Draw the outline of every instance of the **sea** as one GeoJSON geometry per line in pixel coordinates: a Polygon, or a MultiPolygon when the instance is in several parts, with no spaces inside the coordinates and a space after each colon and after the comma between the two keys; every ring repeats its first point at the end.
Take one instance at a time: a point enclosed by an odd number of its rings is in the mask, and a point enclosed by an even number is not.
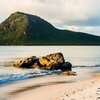
{"type": "Polygon", "coordinates": [[[87,74],[98,73],[100,72],[100,46],[0,46],[0,84],[6,84],[18,81],[25,80],[32,78],[43,77],[43,76],[47,76],[51,74],[56,74],[62,71],[60,70],[54,70],[48,71],[50,70],[33,69],[26,69],[16,68],[12,66],[13,62],[19,60],[21,58],[33,56],[39,57],[48,55],[49,54],[60,52],[63,53],[65,60],[72,63],[73,67],[72,70],[77,72],[79,75],[79,73],[84,74],[89,73],[87,74]]]}

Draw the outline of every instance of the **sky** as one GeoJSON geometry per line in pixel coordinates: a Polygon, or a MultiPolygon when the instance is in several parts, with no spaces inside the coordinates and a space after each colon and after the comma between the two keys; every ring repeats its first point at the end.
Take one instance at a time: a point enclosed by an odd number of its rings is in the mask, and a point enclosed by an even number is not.
{"type": "Polygon", "coordinates": [[[39,16],[44,19],[46,20],[56,27],[61,29],[65,29],[74,31],[83,32],[89,33],[95,35],[99,35],[100,37],[100,0],[2,0],[0,3],[0,22],[4,21],[11,13],[13,13],[17,11],[19,11],[35,15],[39,16]]]}

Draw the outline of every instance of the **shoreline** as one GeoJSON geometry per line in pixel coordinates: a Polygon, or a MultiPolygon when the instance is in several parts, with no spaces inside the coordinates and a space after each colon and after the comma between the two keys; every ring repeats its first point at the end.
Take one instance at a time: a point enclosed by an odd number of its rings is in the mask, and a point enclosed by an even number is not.
{"type": "Polygon", "coordinates": [[[99,100],[100,98],[100,85],[99,87],[100,79],[100,73],[99,75],[98,73],[94,75],[90,78],[85,80],[77,81],[79,82],[74,82],[67,84],[66,83],[46,85],[33,89],[26,91],[20,93],[15,95],[15,96],[9,99],[10,100],[29,100],[30,97],[30,99],[31,100],[32,97],[35,100],[99,100]]]}
{"type": "MultiPolygon", "coordinates": [[[[100,73],[91,73],[92,71],[91,72],[86,69],[82,69],[84,68],[80,69],[73,69],[79,74],[76,76],[72,76],[60,75],[54,74],[41,77],[33,78],[27,80],[17,81],[11,84],[8,84],[0,87],[1,91],[0,92],[0,100],[32,100],[28,98],[30,97],[35,99],[33,100],[41,100],[42,97],[42,100],[71,100],[71,97],[75,96],[76,99],[72,99],[75,100],[93,100],[91,99],[86,99],[80,98],[80,94],[79,96],[80,93],[82,98],[82,94],[84,94],[82,91],[90,91],[89,86],[90,87],[91,86],[96,88],[100,88],[98,85],[100,82],[100,73]],[[78,97],[74,95],[78,95],[78,97]],[[88,90],[85,89],[88,88],[88,90]],[[88,73],[90,72],[90,74],[88,73]],[[58,98],[60,99],[57,99],[58,98]]],[[[95,100],[99,100],[97,99],[92,99],[95,100]]],[[[95,91],[93,90],[95,89],[91,90],[91,91],[95,91]]],[[[98,94],[100,94],[99,92],[98,94]]]]}

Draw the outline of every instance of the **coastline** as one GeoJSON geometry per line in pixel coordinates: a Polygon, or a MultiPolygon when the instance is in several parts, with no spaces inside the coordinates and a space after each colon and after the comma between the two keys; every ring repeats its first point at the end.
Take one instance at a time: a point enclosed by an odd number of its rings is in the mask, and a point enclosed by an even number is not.
{"type": "MultiPolygon", "coordinates": [[[[100,73],[100,47],[97,46],[93,47],[95,46],[88,47],[90,46],[27,46],[1,46],[0,49],[2,51],[0,57],[0,69],[1,81],[4,81],[3,84],[0,84],[0,100],[98,100],[100,97],[99,87],[100,81],[100,76],[98,75],[93,76],[96,72],[100,73]],[[35,77],[37,75],[34,75],[34,71],[32,68],[32,71],[28,69],[26,70],[22,69],[18,69],[11,67],[11,61],[17,60],[23,56],[23,57],[27,57],[31,55],[37,55],[38,57],[43,56],[51,52],[59,52],[59,51],[63,53],[66,61],[70,61],[74,66],[73,71],[75,71],[78,75],[73,77],[60,75],[54,75],[56,74],[50,75],[35,77]],[[8,83],[4,83],[6,79],[10,81],[8,83]],[[23,77],[27,77],[27,80],[26,78],[24,79],[23,77]],[[3,75],[4,77],[1,76],[3,75]],[[31,79],[30,77],[31,75],[31,79]]],[[[39,75],[41,74],[39,71],[39,75]]],[[[35,73],[37,72],[36,70],[35,73]]],[[[42,73],[45,74],[47,73],[42,73]]]]}
{"type": "Polygon", "coordinates": [[[100,79],[100,74],[95,74],[95,75],[88,79],[79,81],[77,82],[72,82],[68,84],[64,83],[60,84],[53,84],[39,87],[35,89],[30,89],[32,90],[25,91],[21,93],[17,94],[13,97],[8,100],[34,100],[32,99],[37,100],[99,100],[100,98],[100,85],[99,87],[100,79]]]}
{"type": "Polygon", "coordinates": [[[1,87],[0,98],[0,100],[34,100],[32,99],[37,100],[100,100],[98,99],[100,96],[100,85],[99,87],[100,79],[100,73],[95,73],[90,76],[90,77],[81,79],[83,75],[73,76],[67,76],[69,77],[62,75],[50,75],[42,77],[40,77],[32,79],[25,80],[16,82],[12,84],[6,85],[5,87],[1,87]]]}

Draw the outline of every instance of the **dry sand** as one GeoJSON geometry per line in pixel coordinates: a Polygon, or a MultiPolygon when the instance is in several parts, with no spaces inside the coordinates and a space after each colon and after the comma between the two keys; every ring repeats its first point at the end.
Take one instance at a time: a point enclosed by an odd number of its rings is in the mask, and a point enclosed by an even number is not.
{"type": "MultiPolygon", "coordinates": [[[[21,90],[23,91],[14,91],[10,93],[13,95],[13,96],[8,99],[11,100],[100,100],[100,74],[95,74],[94,76],[88,79],[75,82],[67,83],[64,81],[63,80],[60,84],[60,81],[56,82],[52,82],[46,85],[45,83],[40,85],[40,86],[35,87],[37,88],[30,87],[23,89],[21,90]]],[[[65,76],[64,77],[65,79],[65,76]]]]}

